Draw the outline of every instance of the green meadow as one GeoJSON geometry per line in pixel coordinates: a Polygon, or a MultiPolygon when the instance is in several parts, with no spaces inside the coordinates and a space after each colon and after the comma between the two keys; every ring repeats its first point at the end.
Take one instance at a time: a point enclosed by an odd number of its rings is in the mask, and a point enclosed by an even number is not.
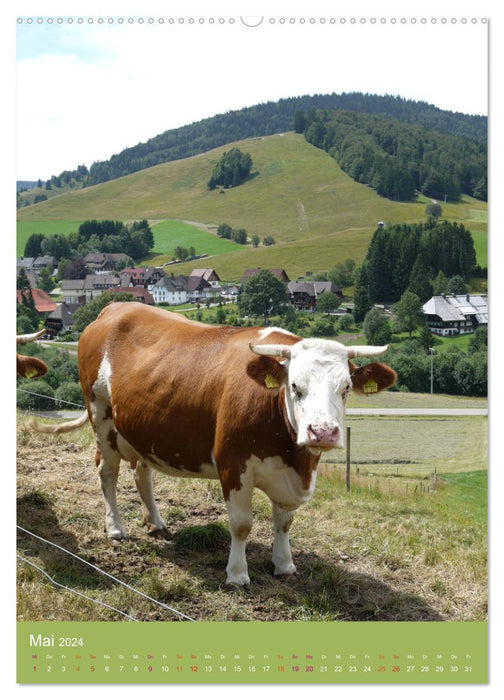
{"type": "MultiPolygon", "coordinates": [[[[394,202],[379,196],[368,186],[357,183],[344,173],[329,155],[307,143],[302,135],[288,133],[241,141],[183,160],[162,164],[95,186],[73,191],[18,210],[18,247],[31,232],[42,232],[42,221],[55,231],[58,225],[70,231],[75,222],[91,219],[117,219],[125,222],[146,218],[153,228],[156,244],[148,260],[149,264],[162,264],[170,259],[174,245],[194,246],[198,254],[206,252],[213,258],[209,264],[217,270],[221,279],[239,280],[244,269],[251,267],[285,268],[291,278],[329,269],[337,262],[351,257],[359,264],[364,257],[378,221],[383,220],[388,224],[425,221],[427,198],[420,196],[416,202],[394,202]],[[206,184],[214,165],[233,144],[250,154],[254,163],[249,181],[233,189],[208,191],[206,184]],[[217,240],[213,232],[223,221],[234,228],[245,228],[249,236],[274,236],[275,246],[254,248],[217,240]],[[196,239],[195,227],[202,236],[212,237],[196,239]]],[[[443,218],[463,223],[474,235],[479,265],[486,266],[487,204],[465,196],[456,204],[443,204],[443,218]]],[[[192,269],[192,262],[177,268],[184,273],[192,269]]]]}

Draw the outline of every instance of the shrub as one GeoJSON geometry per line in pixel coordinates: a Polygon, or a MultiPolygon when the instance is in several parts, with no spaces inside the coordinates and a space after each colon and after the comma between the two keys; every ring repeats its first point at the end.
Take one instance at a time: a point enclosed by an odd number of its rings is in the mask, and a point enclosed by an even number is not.
{"type": "Polygon", "coordinates": [[[55,397],[58,401],[65,402],[72,404],[78,404],[81,408],[84,404],[84,403],[80,384],[75,382],[63,382],[57,389],[55,393],[55,397]]]}
{"type": "Polygon", "coordinates": [[[334,322],[330,319],[320,319],[313,325],[312,330],[313,335],[317,337],[324,337],[331,336],[335,334],[334,322]]]}
{"type": "Polygon", "coordinates": [[[23,383],[18,387],[17,400],[17,407],[23,410],[52,410],[55,408],[54,397],[54,391],[47,381],[41,379],[23,383]]]}
{"type": "Polygon", "coordinates": [[[354,324],[354,319],[352,315],[347,313],[339,318],[338,323],[338,329],[341,331],[348,331],[354,324]]]}

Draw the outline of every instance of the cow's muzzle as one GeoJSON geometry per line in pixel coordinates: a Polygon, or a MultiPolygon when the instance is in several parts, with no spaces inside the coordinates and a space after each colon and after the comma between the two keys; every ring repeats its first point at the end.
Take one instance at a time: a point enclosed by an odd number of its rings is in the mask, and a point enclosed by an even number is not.
{"type": "Polygon", "coordinates": [[[321,423],[319,424],[309,424],[307,431],[307,435],[308,439],[307,444],[308,447],[314,447],[318,449],[325,450],[332,449],[338,446],[340,435],[339,427],[326,423],[321,423]]]}

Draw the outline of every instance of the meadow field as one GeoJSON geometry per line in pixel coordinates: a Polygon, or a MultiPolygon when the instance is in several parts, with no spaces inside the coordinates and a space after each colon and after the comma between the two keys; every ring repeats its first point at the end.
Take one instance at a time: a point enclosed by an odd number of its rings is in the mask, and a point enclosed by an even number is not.
{"type": "MultiPolygon", "coordinates": [[[[198,620],[286,620],[353,621],[486,620],[487,607],[487,422],[484,416],[347,417],[352,432],[350,492],[345,489],[343,454],[321,464],[314,499],[297,512],[290,532],[297,577],[273,578],[271,506],[268,499],[258,490],[254,497],[254,524],[247,546],[251,585],[241,590],[225,587],[225,570],[230,542],[225,504],[217,481],[176,479],[154,474],[154,492],[169,532],[167,541],[150,539],[141,525],[140,503],[130,468],[121,468],[118,492],[119,506],[130,537],[119,545],[108,541],[103,531],[103,504],[94,462],[94,446],[90,429],[56,438],[27,431],[24,415],[18,414],[18,525],[68,550],[146,595],[198,620]]],[[[177,615],[125,588],[63,552],[19,530],[18,535],[18,620],[121,620],[123,612],[137,620],[177,620],[177,615]]],[[[445,397],[435,397],[385,392],[382,401],[412,406],[446,405],[445,397]]],[[[484,401],[450,399],[450,406],[485,405],[484,401]]]]}
{"type": "MultiPolygon", "coordinates": [[[[370,188],[351,179],[328,154],[308,144],[302,135],[290,132],[262,138],[247,139],[191,158],[158,165],[106,183],[69,192],[18,210],[18,255],[22,254],[29,233],[56,231],[58,226],[68,232],[77,228],[74,223],[90,219],[112,219],[127,222],[146,218],[153,228],[156,245],[144,263],[159,265],[169,261],[175,245],[194,246],[198,254],[209,253],[209,266],[217,270],[222,280],[238,281],[246,268],[284,268],[292,278],[329,269],[337,262],[350,257],[360,264],[379,220],[383,220],[388,224],[425,221],[428,199],[420,195],[415,202],[397,202],[380,197],[370,188]],[[209,191],[206,186],[210,173],[224,151],[234,146],[250,153],[253,160],[253,176],[240,187],[209,191]],[[273,236],[276,242],[274,246],[220,246],[227,242],[215,240],[215,230],[220,223],[227,223],[234,228],[245,228],[249,236],[273,236]],[[185,229],[186,236],[170,233],[170,222],[178,222],[195,227],[206,238],[195,238],[196,232],[191,228],[185,229]]],[[[479,264],[486,267],[487,203],[465,196],[459,202],[443,204],[443,218],[463,223],[473,234],[479,264]]],[[[192,263],[177,266],[178,273],[189,274],[192,269],[192,263]]]]}

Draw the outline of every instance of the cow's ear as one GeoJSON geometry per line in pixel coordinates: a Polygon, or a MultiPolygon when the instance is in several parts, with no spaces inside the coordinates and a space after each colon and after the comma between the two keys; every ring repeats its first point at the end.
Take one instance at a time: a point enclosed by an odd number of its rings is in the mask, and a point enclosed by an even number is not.
{"type": "Polygon", "coordinates": [[[370,363],[360,368],[349,361],[351,379],[352,379],[353,390],[362,394],[373,394],[393,386],[397,378],[396,372],[385,364],[377,362],[370,363]]]}
{"type": "Polygon", "coordinates": [[[285,383],[287,376],[287,372],[281,363],[271,357],[261,356],[257,356],[247,364],[247,373],[254,381],[268,390],[278,389],[285,383]]]}
{"type": "Polygon", "coordinates": [[[48,369],[44,362],[34,357],[17,355],[17,371],[18,375],[29,379],[31,378],[44,376],[47,373],[48,369]]]}

